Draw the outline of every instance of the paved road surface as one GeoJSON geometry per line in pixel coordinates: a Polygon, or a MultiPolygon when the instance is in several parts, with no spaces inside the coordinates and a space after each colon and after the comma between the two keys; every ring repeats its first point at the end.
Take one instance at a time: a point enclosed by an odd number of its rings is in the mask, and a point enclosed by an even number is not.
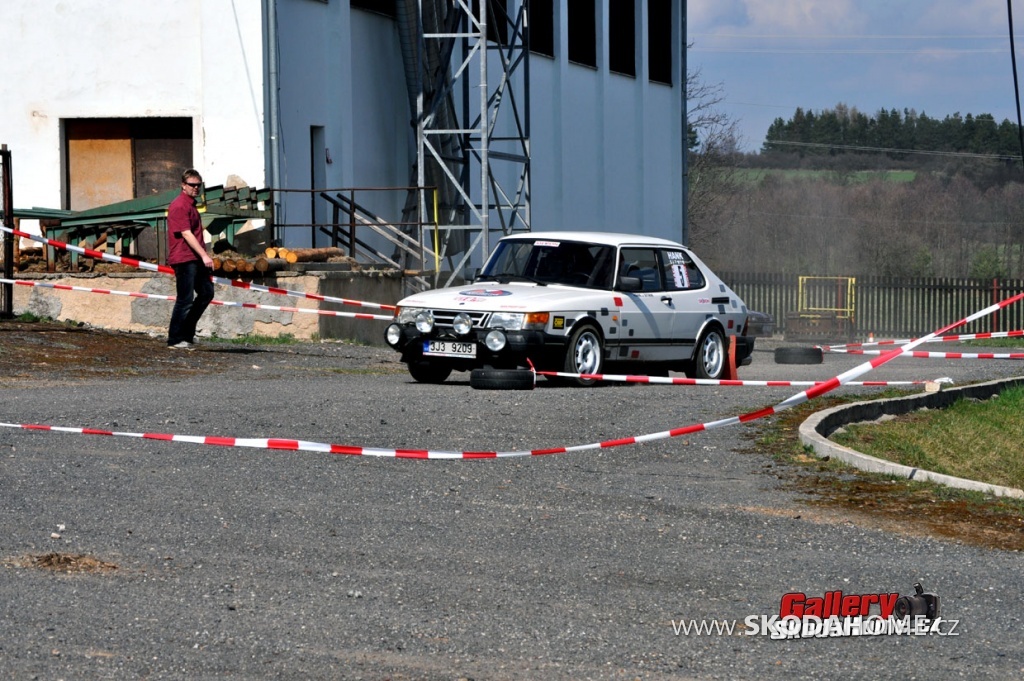
{"type": "MultiPolygon", "coordinates": [[[[1021,555],[873,529],[841,515],[813,509],[780,483],[770,457],[751,451],[751,425],[633,446],[526,459],[471,461],[418,461],[217,447],[157,441],[0,429],[0,673],[9,678],[461,679],[1020,678],[1024,672],[1021,555]],[[960,621],[954,637],[927,636],[794,640],[742,635],[744,617],[777,614],[784,593],[909,594],[915,581],[941,596],[943,615],[960,621]],[[107,569],[71,574],[29,566],[49,552],[108,563],[107,569]],[[739,621],[735,635],[676,635],[680,620],[739,621]]],[[[517,450],[595,442],[721,418],[778,402],[796,389],[611,386],[583,390],[542,386],[530,392],[473,391],[463,374],[440,386],[414,384],[387,349],[325,344],[253,348],[208,345],[188,359],[204,372],[175,377],[147,371],[145,361],[126,361],[121,377],[80,377],[66,366],[35,381],[4,381],[0,421],[148,432],[303,439],[388,448],[517,450]]],[[[948,376],[967,381],[1013,375],[1015,363],[900,360],[868,376],[880,380],[948,376]]],[[[742,379],[826,379],[862,360],[831,355],[819,366],[775,365],[770,352],[759,351],[742,379]]],[[[154,341],[153,362],[168,352],[154,341]]]]}

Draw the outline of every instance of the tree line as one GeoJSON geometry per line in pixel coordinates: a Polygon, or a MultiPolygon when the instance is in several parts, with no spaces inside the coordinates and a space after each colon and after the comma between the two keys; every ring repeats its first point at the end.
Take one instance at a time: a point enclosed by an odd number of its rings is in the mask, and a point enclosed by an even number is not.
{"type": "Polygon", "coordinates": [[[1006,119],[998,123],[991,114],[983,113],[977,115],[956,113],[937,119],[909,108],[880,110],[872,117],[840,102],[834,109],[825,109],[819,112],[797,108],[793,116],[787,120],[776,118],[767,131],[761,152],[813,156],[849,154],[876,154],[882,149],[892,159],[906,158],[907,152],[962,153],[1001,156],[1008,161],[1022,154],[1017,125],[1006,119]]]}
{"type": "Polygon", "coordinates": [[[1024,204],[1024,183],[1011,183],[982,190],[962,175],[947,177],[923,172],[912,181],[896,182],[882,178],[847,183],[831,177],[790,178],[781,173],[769,173],[757,180],[735,183],[691,229],[693,246],[716,270],[816,275],[920,277],[1024,278],[1024,223],[1021,219],[1021,208],[1024,204]]]}
{"type": "Polygon", "coordinates": [[[1006,120],[998,124],[991,114],[952,114],[938,120],[912,109],[879,111],[870,118],[846,103],[820,112],[798,109],[789,120],[778,119],[769,127],[760,153],[743,153],[737,140],[735,123],[718,110],[725,93],[721,86],[707,86],[698,72],[687,75],[687,95],[691,103],[691,153],[688,165],[688,243],[717,271],[811,275],[965,278],[1024,278],[1024,173],[1017,125],[1006,120]]]}

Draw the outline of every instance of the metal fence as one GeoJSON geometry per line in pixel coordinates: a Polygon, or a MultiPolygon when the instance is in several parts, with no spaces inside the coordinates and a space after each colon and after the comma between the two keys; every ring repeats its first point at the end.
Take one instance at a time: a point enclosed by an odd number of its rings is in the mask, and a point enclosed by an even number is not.
{"type": "MultiPolygon", "coordinates": [[[[902,278],[857,276],[855,287],[854,330],[858,337],[866,338],[870,333],[877,337],[917,337],[934,331],[999,301],[1024,291],[1024,279],[997,279],[993,280],[938,278],[902,278]]],[[[769,313],[775,318],[777,331],[784,332],[787,314],[800,311],[799,277],[795,275],[771,274],[719,273],[746,303],[749,309],[769,313]]],[[[1024,303],[1017,303],[959,329],[957,333],[976,333],[1024,329],[1024,303]]],[[[818,304],[829,306],[827,301],[818,304]]]]}

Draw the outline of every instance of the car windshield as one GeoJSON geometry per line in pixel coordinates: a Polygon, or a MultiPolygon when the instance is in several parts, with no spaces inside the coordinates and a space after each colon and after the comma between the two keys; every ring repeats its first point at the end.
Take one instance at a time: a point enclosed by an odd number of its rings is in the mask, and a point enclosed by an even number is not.
{"type": "Polygon", "coordinates": [[[524,280],[544,284],[558,284],[597,289],[610,289],[613,282],[615,249],[611,246],[563,240],[529,240],[515,239],[500,241],[477,280],[492,279],[501,282],[524,280]]]}

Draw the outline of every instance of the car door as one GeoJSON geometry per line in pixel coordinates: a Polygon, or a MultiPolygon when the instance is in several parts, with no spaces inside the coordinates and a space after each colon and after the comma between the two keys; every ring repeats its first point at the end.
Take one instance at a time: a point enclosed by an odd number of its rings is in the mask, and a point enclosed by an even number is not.
{"type": "Polygon", "coordinates": [[[675,358],[689,359],[704,322],[712,311],[707,291],[707,282],[705,276],[684,250],[666,248],[659,251],[664,289],[663,298],[668,300],[668,304],[673,309],[672,326],[668,337],[673,341],[675,358]]]}
{"type": "Polygon", "coordinates": [[[618,340],[620,344],[618,350],[611,353],[611,360],[654,361],[664,361],[673,359],[670,342],[675,311],[671,300],[666,298],[658,249],[651,247],[622,247],[620,252],[618,277],[634,277],[641,281],[640,291],[623,291],[620,287],[621,302],[618,340]]]}

